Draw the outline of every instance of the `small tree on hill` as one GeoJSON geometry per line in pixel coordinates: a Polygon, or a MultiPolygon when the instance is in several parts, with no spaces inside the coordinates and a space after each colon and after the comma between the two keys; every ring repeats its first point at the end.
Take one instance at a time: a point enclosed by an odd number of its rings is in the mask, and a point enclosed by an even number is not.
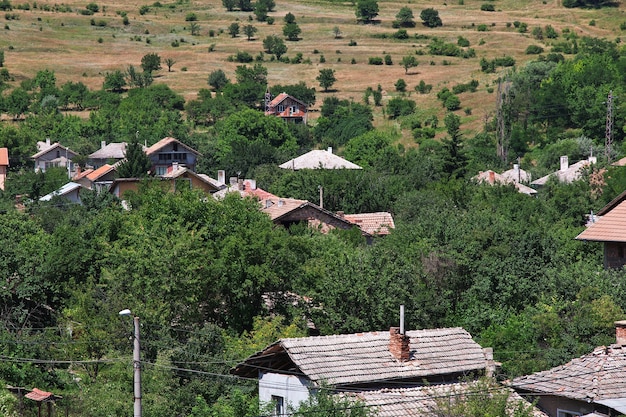
{"type": "Polygon", "coordinates": [[[247,40],[250,41],[254,35],[258,30],[257,28],[252,25],[245,25],[243,29],[244,34],[247,36],[247,40]]]}
{"type": "Polygon", "coordinates": [[[239,35],[240,28],[239,24],[235,22],[234,22],[229,26],[228,31],[228,33],[234,38],[239,35]]]}
{"type": "Polygon", "coordinates": [[[210,73],[208,80],[208,84],[212,87],[217,91],[221,90],[225,86],[229,83],[229,81],[224,71],[219,69],[210,73]]]}
{"type": "Polygon", "coordinates": [[[402,7],[396,16],[396,21],[398,26],[405,27],[415,27],[414,16],[412,10],[408,7],[402,7]]]}
{"type": "Polygon", "coordinates": [[[405,74],[407,74],[409,68],[417,67],[418,63],[416,57],[413,55],[407,55],[402,58],[401,63],[401,64],[405,70],[405,74]]]}
{"type": "Polygon", "coordinates": [[[171,69],[176,62],[173,58],[166,58],[164,62],[168,68],[168,72],[172,72],[171,69]]]}
{"type": "Polygon", "coordinates": [[[142,145],[138,142],[132,142],[127,145],[125,156],[125,160],[121,162],[117,169],[118,173],[121,178],[140,178],[148,176],[152,165],[151,161],[144,151],[142,145]]]}
{"type": "Polygon", "coordinates": [[[143,56],[141,62],[141,66],[144,71],[149,72],[153,72],[161,69],[161,59],[159,55],[155,53],[150,53],[143,56]]]}
{"type": "Polygon", "coordinates": [[[328,91],[328,90],[336,81],[335,70],[331,69],[321,69],[316,79],[319,83],[320,87],[324,88],[324,91],[328,91]]]}
{"type": "Polygon", "coordinates": [[[278,60],[287,52],[287,47],[284,42],[279,36],[271,35],[266,37],[263,41],[263,45],[264,49],[267,53],[274,54],[278,60]]]}
{"type": "Polygon", "coordinates": [[[222,3],[224,7],[225,7],[227,11],[233,11],[237,3],[236,4],[236,0],[222,0],[222,3]]]}
{"type": "Polygon", "coordinates": [[[358,0],[356,4],[356,12],[355,12],[357,19],[361,20],[367,23],[371,22],[379,13],[379,8],[378,4],[376,0],[358,0]]]}
{"type": "Polygon", "coordinates": [[[428,8],[423,10],[420,14],[420,18],[422,19],[424,25],[432,28],[442,26],[443,24],[438,12],[438,11],[433,8],[428,8]]]}

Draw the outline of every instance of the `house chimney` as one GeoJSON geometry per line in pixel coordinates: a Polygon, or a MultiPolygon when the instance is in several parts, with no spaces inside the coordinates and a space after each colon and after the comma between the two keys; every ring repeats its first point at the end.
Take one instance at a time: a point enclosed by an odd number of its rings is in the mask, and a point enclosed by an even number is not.
{"type": "Polygon", "coordinates": [[[494,361],[493,352],[493,348],[489,347],[487,348],[483,348],[483,352],[485,356],[486,362],[485,374],[487,377],[491,377],[495,374],[496,368],[496,362],[494,361]]]}
{"type": "Polygon", "coordinates": [[[218,175],[217,179],[219,183],[225,184],[226,179],[225,174],[225,170],[218,170],[217,175],[218,173],[218,175]]]}
{"type": "Polygon", "coordinates": [[[179,167],[179,166],[178,162],[173,162],[172,165],[172,172],[174,172],[178,171],[179,167]]]}
{"type": "Polygon", "coordinates": [[[495,185],[495,172],[491,170],[489,170],[488,173],[488,182],[493,185],[494,183],[495,185]]]}
{"type": "Polygon", "coordinates": [[[597,157],[595,156],[589,156],[588,161],[592,164],[596,164],[597,162],[597,157]]]}
{"type": "Polygon", "coordinates": [[[284,200],[280,199],[278,201],[278,206],[281,207],[284,205],[284,200]]]}
{"type": "Polygon", "coordinates": [[[229,177],[229,185],[234,188],[237,184],[237,177],[229,177]]]}
{"type": "Polygon", "coordinates": [[[50,142],[50,138],[46,138],[46,146],[47,146],[49,147],[51,143],[50,142]]]}
{"type": "Polygon", "coordinates": [[[332,147],[328,147],[327,150],[327,152],[332,154],[333,153],[333,149],[332,147]]]}
{"type": "Polygon", "coordinates": [[[568,161],[568,156],[566,155],[560,157],[560,171],[564,171],[568,169],[569,166],[568,161]]]}
{"type": "Polygon", "coordinates": [[[614,322],[616,331],[616,343],[619,345],[626,345],[626,320],[621,320],[623,321],[618,321],[614,322]]]}
{"type": "Polygon", "coordinates": [[[519,183],[520,181],[521,183],[521,174],[519,164],[514,164],[513,167],[514,181],[519,183]]]}
{"type": "Polygon", "coordinates": [[[102,140],[101,143],[101,149],[105,148],[106,146],[106,141],[102,140]]]}
{"type": "Polygon", "coordinates": [[[400,333],[400,328],[396,327],[390,327],[390,333],[389,350],[393,357],[394,357],[402,362],[408,361],[410,358],[410,347],[409,343],[410,341],[408,336],[400,333]]]}
{"type": "Polygon", "coordinates": [[[238,179],[237,182],[238,190],[242,191],[246,190],[244,188],[244,184],[243,179],[238,179]]]}
{"type": "Polygon", "coordinates": [[[244,188],[251,190],[256,190],[256,180],[252,179],[248,179],[244,180],[247,186],[244,188]]]}
{"type": "Polygon", "coordinates": [[[337,217],[338,216],[342,218],[346,217],[345,216],[345,212],[343,211],[337,211],[336,215],[337,213],[337,217]]]}

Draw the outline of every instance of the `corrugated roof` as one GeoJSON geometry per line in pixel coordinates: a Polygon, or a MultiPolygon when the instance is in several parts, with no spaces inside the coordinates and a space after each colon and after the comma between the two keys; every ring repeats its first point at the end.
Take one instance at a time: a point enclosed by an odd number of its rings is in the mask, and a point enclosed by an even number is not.
{"type": "Polygon", "coordinates": [[[344,217],[349,221],[359,226],[361,230],[373,235],[386,235],[390,233],[391,229],[395,228],[394,220],[390,212],[376,212],[374,213],[345,214],[344,217]]]}
{"type": "Polygon", "coordinates": [[[626,242],[626,201],[622,201],[611,210],[600,217],[586,229],[578,235],[575,239],[580,240],[607,242],[626,242]]]}
{"type": "Polygon", "coordinates": [[[517,390],[554,395],[584,401],[597,402],[602,400],[626,398],[626,346],[612,345],[608,347],[601,346],[595,349],[592,353],[576,358],[565,364],[548,370],[516,378],[512,381],[511,386],[517,390]]]}
{"type": "Polygon", "coordinates": [[[49,201],[55,196],[63,196],[68,194],[77,189],[83,187],[79,184],[74,182],[69,182],[64,185],[60,188],[44,196],[39,199],[41,201],[49,201]]]}
{"type": "Polygon", "coordinates": [[[121,142],[117,143],[110,143],[90,154],[88,158],[95,159],[121,159],[125,158],[125,155],[127,143],[125,142],[121,142]]]}
{"type": "Polygon", "coordinates": [[[350,385],[395,380],[417,379],[431,376],[482,371],[489,365],[481,346],[473,340],[467,331],[459,327],[453,328],[418,330],[405,332],[410,339],[410,360],[403,362],[396,359],[389,351],[390,332],[386,331],[340,335],[285,339],[279,341],[251,357],[230,372],[242,375],[256,376],[260,366],[268,371],[295,369],[294,373],[301,374],[316,382],[325,381],[332,385],[350,385]],[[277,358],[285,356],[282,361],[277,358]]]}
{"type": "Polygon", "coordinates": [[[334,154],[325,150],[313,150],[296,158],[279,165],[280,168],[297,170],[304,169],[362,169],[361,167],[334,154]]]}
{"type": "Polygon", "coordinates": [[[0,165],[5,166],[9,166],[8,149],[9,148],[0,148],[0,165]]]}

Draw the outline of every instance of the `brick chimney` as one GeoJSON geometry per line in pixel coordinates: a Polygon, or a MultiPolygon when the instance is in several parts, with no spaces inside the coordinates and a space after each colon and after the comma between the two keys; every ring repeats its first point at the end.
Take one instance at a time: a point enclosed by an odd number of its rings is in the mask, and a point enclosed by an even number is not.
{"type": "Polygon", "coordinates": [[[618,321],[614,322],[615,327],[616,331],[616,343],[619,345],[626,345],[626,320],[621,320],[623,321],[618,321]]]}
{"type": "Polygon", "coordinates": [[[390,335],[389,348],[391,355],[402,362],[408,361],[410,358],[410,338],[406,335],[400,333],[400,328],[396,327],[390,327],[390,335]]]}

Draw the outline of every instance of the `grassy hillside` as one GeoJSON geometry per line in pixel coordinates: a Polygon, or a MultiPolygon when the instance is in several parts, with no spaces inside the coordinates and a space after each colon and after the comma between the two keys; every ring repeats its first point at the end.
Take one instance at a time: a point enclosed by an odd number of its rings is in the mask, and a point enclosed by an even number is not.
{"type": "MultiPolygon", "coordinates": [[[[232,80],[237,63],[226,59],[238,51],[246,51],[255,56],[263,50],[262,41],[268,35],[282,35],[283,16],[292,12],[302,30],[301,41],[287,42],[289,58],[301,52],[306,64],[288,64],[265,59],[270,84],[291,84],[302,80],[321,91],[315,78],[322,67],[336,70],[337,81],[333,93],[318,93],[317,106],[327,94],[360,101],[366,88],[382,86],[385,100],[396,94],[394,83],[401,77],[407,82],[407,95],[416,100],[419,109],[430,109],[443,115],[441,104],[436,99],[436,93],[443,88],[475,79],[480,83],[477,92],[460,94],[462,109],[471,109],[471,114],[461,111],[465,131],[469,133],[479,131],[487,117],[493,113],[497,78],[506,70],[499,68],[493,75],[480,72],[480,58],[513,57],[519,65],[537,56],[524,54],[528,45],[540,45],[549,53],[549,38],[539,42],[531,36],[532,28],[552,25],[560,34],[565,28],[580,35],[614,39],[621,36],[620,24],[626,21],[624,7],[595,10],[565,9],[556,1],[524,1],[500,0],[492,2],[496,12],[481,11],[482,0],[453,0],[449,2],[379,1],[379,23],[372,25],[357,24],[352,2],[296,0],[276,2],[273,25],[249,19],[252,12],[227,12],[219,0],[164,2],[159,6],[135,0],[109,0],[97,3],[101,11],[89,16],[79,14],[89,2],[70,0],[62,3],[47,0],[30,3],[30,10],[16,9],[25,2],[12,1],[13,11],[7,12],[0,38],[0,50],[5,50],[5,65],[18,83],[46,67],[55,71],[59,85],[69,80],[82,82],[92,89],[101,88],[105,73],[117,69],[125,70],[130,65],[139,66],[143,55],[153,53],[177,61],[169,73],[166,66],[156,74],[155,82],[165,83],[188,99],[194,98],[200,88],[206,88],[208,74],[221,67],[232,80]],[[428,55],[428,46],[433,36],[455,45],[459,36],[466,38],[477,55],[469,59],[428,55]],[[410,39],[401,41],[390,38],[396,30],[391,26],[396,14],[403,5],[411,8],[417,23],[416,28],[407,28],[410,39]],[[443,22],[443,27],[431,29],[421,25],[420,11],[429,7],[436,8],[443,22]],[[242,26],[252,24],[259,30],[251,42],[242,34],[234,39],[227,34],[228,25],[236,21],[242,26]],[[402,57],[417,51],[425,52],[417,55],[419,66],[406,73],[399,63],[402,57]],[[394,65],[368,65],[368,57],[391,55],[394,65]],[[186,15],[195,13],[201,34],[192,37],[186,15]],[[422,80],[433,87],[430,94],[418,95],[413,88],[422,80]],[[528,32],[520,34],[513,22],[527,23],[528,32]],[[142,16],[139,11],[141,5],[149,5],[149,11],[142,16]],[[333,27],[339,27],[343,36],[335,39],[333,27]],[[479,25],[485,25],[488,31],[478,31],[479,25]],[[128,18],[128,25],[123,24],[124,12],[128,18]],[[171,46],[178,40],[179,47],[171,46]],[[322,54],[326,61],[320,64],[322,54]]],[[[378,126],[387,124],[379,107],[376,119],[378,126]]]]}

